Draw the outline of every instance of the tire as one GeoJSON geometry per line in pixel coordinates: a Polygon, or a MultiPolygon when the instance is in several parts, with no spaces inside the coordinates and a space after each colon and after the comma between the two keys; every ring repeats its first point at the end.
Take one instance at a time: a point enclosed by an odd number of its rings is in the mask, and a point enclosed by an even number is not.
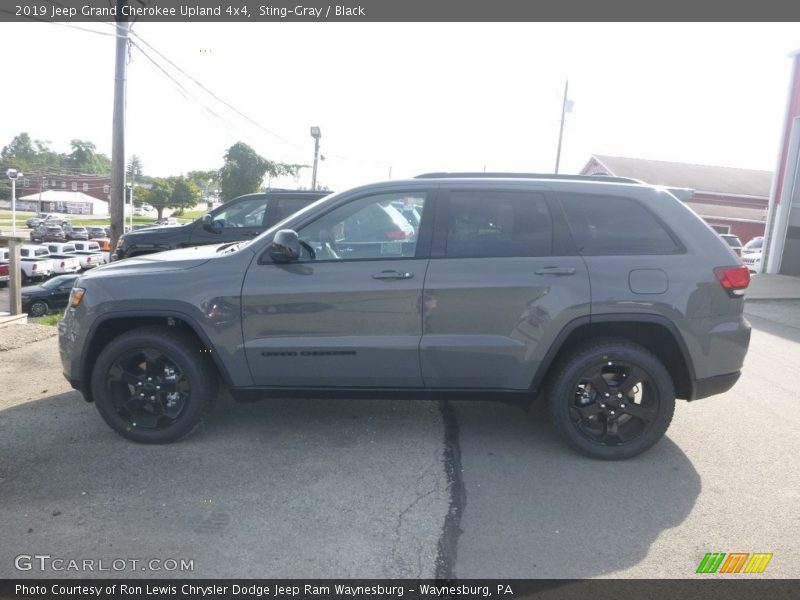
{"type": "Polygon", "coordinates": [[[129,331],[112,340],[101,352],[96,361],[91,376],[92,393],[98,410],[106,423],[123,436],[137,442],[151,444],[172,443],[197,430],[210,412],[217,393],[216,369],[211,360],[202,354],[196,340],[188,334],[173,327],[148,326],[129,331]]]}
{"type": "Polygon", "coordinates": [[[550,416],[560,435],[574,449],[591,458],[609,460],[620,460],[637,456],[654,445],[663,437],[673,417],[675,405],[674,384],[666,368],[656,356],[638,344],[623,340],[608,339],[595,341],[576,348],[558,364],[547,391],[550,416]]]}
{"type": "Polygon", "coordinates": [[[30,317],[41,317],[49,313],[49,307],[46,301],[40,300],[36,300],[30,305],[29,312],[30,317]]]}

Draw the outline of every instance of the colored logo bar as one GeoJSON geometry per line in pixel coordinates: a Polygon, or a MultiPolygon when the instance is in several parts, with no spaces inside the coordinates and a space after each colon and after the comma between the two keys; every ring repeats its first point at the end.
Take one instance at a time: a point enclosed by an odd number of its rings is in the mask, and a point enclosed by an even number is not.
{"type": "Polygon", "coordinates": [[[770,553],[706,553],[697,568],[696,573],[708,574],[717,573],[723,574],[750,573],[763,573],[774,555],[770,553]]]}

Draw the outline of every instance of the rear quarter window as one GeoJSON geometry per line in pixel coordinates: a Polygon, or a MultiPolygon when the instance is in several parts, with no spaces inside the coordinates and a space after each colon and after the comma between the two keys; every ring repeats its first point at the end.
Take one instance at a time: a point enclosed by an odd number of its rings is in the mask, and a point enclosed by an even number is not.
{"type": "Polygon", "coordinates": [[[683,249],[679,242],[655,216],[639,202],[631,198],[588,194],[570,194],[561,196],[561,202],[578,251],[584,255],[652,255],[681,253],[683,249]]]}

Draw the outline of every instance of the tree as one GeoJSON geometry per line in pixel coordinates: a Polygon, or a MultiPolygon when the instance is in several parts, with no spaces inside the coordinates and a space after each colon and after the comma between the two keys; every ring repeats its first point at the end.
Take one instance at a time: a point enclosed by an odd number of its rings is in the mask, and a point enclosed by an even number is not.
{"type": "Polygon", "coordinates": [[[181,214],[184,209],[194,206],[200,200],[200,191],[197,185],[192,181],[182,177],[173,177],[169,179],[172,187],[172,192],[169,199],[169,207],[178,210],[181,214]]]}
{"type": "Polygon", "coordinates": [[[127,164],[126,169],[126,174],[129,180],[141,180],[143,173],[143,169],[141,161],[139,157],[134,154],[130,158],[127,164]]]}
{"type": "Polygon", "coordinates": [[[301,169],[306,165],[289,164],[270,161],[256,153],[254,149],[242,142],[238,142],[227,150],[224,156],[225,163],[220,171],[219,180],[222,200],[224,202],[244,194],[256,192],[262,189],[264,177],[267,173],[272,177],[277,177],[285,175],[296,177],[301,169]]]}
{"type": "Polygon", "coordinates": [[[111,161],[107,156],[97,153],[95,144],[88,141],[78,139],[74,139],[69,143],[73,151],[65,157],[66,166],[83,173],[105,173],[110,171],[111,165],[111,161]]]}
{"type": "Polygon", "coordinates": [[[151,187],[144,195],[144,202],[156,208],[158,221],[163,218],[163,210],[169,206],[173,190],[172,184],[168,179],[156,178],[151,182],[151,187]]]}
{"type": "Polygon", "coordinates": [[[14,137],[9,145],[5,146],[0,153],[0,157],[4,165],[7,164],[23,171],[30,170],[30,168],[36,161],[36,149],[28,133],[23,132],[14,137]]]}

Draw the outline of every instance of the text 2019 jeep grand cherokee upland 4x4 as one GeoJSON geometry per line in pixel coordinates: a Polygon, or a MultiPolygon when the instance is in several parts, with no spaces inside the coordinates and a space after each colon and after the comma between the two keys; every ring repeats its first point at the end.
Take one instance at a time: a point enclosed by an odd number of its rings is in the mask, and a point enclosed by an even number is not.
{"type": "Polygon", "coordinates": [[[676,398],[692,400],[727,391],[737,381],[749,343],[750,328],[741,311],[750,274],[731,250],[703,221],[665,190],[614,178],[489,174],[428,174],[412,180],[374,184],[330,196],[245,243],[189,248],[124,260],[86,274],[77,283],[58,333],[65,376],[121,435],[143,443],[172,442],[196,429],[207,414],[221,381],[237,399],[271,396],[318,396],[483,399],[528,403],[543,392],[557,430],[572,447],[593,458],[618,459],[635,456],[659,441],[671,421],[676,398]],[[399,206],[413,208],[421,217],[417,226],[404,222],[399,206]]]}

